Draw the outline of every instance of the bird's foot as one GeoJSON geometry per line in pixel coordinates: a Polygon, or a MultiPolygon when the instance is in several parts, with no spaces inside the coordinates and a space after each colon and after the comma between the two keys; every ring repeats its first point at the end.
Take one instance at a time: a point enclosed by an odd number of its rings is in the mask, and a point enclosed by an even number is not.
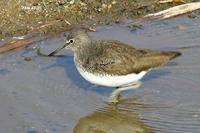
{"type": "Polygon", "coordinates": [[[110,97],[109,98],[107,101],[108,104],[115,104],[119,102],[118,98],[110,97]]]}
{"type": "Polygon", "coordinates": [[[126,90],[135,89],[141,86],[142,82],[141,81],[137,81],[137,82],[130,84],[126,86],[118,87],[112,92],[108,100],[106,101],[109,103],[118,103],[119,102],[120,94],[121,92],[126,90]]]}
{"type": "Polygon", "coordinates": [[[107,101],[109,103],[118,103],[119,102],[120,94],[121,91],[119,89],[115,89],[117,90],[113,91],[107,101]]]}

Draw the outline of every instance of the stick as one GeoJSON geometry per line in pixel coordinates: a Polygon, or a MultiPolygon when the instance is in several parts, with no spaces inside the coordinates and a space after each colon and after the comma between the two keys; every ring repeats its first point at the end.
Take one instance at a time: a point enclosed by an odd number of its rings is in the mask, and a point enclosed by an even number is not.
{"type": "Polygon", "coordinates": [[[144,17],[140,18],[133,22],[129,23],[130,24],[136,24],[140,23],[144,21],[160,20],[168,19],[179,15],[185,14],[189,12],[196,11],[194,10],[200,9],[200,2],[191,2],[193,3],[189,3],[180,5],[173,7],[170,8],[159,12],[146,15],[144,17]]]}
{"type": "Polygon", "coordinates": [[[170,18],[175,16],[183,14],[194,11],[195,10],[200,9],[200,2],[194,2],[192,3],[184,4],[170,8],[156,13],[150,14],[147,15],[142,18],[150,18],[165,19],[170,18]]]}

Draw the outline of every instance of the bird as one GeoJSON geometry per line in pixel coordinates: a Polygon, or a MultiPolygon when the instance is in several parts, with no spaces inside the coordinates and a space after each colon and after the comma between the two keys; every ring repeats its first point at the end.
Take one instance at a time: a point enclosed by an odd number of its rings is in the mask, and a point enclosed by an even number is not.
{"type": "Polygon", "coordinates": [[[116,103],[119,101],[120,93],[131,88],[137,88],[141,86],[141,80],[146,74],[148,72],[155,68],[164,66],[170,61],[181,55],[181,53],[177,51],[159,51],[134,47],[130,45],[117,40],[93,40],[88,33],[88,30],[81,28],[73,28],[67,36],[65,44],[62,47],[57,49],[47,56],[52,56],[59,52],[60,50],[65,48],[73,50],[74,56],[74,62],[77,69],[81,76],[86,80],[93,84],[109,87],[114,87],[116,88],[111,94],[108,100],[109,103],[116,103]]]}

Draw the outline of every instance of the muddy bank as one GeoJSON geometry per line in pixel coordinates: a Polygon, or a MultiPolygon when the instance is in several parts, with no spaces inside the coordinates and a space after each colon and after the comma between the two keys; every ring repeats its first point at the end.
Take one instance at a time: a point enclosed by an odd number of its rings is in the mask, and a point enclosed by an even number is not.
{"type": "MultiPolygon", "coordinates": [[[[91,0],[88,1],[84,0],[67,0],[69,1],[62,0],[56,1],[58,0],[45,0],[41,1],[37,0],[9,0],[7,1],[5,0],[0,1],[1,8],[0,21],[0,37],[1,39],[14,36],[18,36],[27,34],[28,32],[37,31],[41,33],[46,33],[55,32],[67,27],[71,24],[77,24],[98,25],[103,24],[118,23],[125,19],[133,19],[151,13],[163,10],[176,5],[182,4],[182,2],[160,3],[156,0],[148,1],[150,0],[124,0],[123,2],[119,0],[101,0],[97,1],[91,0]]],[[[185,2],[190,2],[193,0],[185,0],[185,2]]]]}

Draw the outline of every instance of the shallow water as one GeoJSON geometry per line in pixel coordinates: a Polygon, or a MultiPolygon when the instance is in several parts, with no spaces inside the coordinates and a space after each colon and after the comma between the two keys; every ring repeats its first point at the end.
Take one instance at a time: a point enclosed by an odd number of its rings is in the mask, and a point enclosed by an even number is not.
{"type": "Polygon", "coordinates": [[[73,57],[71,52],[67,51],[63,51],[64,57],[49,58],[37,56],[36,51],[33,47],[39,46],[44,53],[49,53],[64,43],[64,37],[62,36],[37,43],[17,53],[13,53],[5,54],[0,56],[0,114],[0,132],[13,133],[42,133],[46,132],[51,133],[70,133],[74,131],[76,133],[125,133],[144,132],[149,133],[153,132],[178,133],[200,133],[200,65],[200,18],[192,19],[185,17],[174,18],[174,19],[143,24],[143,29],[139,29],[135,31],[122,25],[103,26],[97,28],[97,32],[89,34],[95,39],[116,39],[138,47],[162,50],[178,50],[182,51],[183,55],[170,63],[166,66],[152,71],[147,74],[143,80],[143,85],[137,90],[131,90],[123,93],[121,102],[117,106],[104,104],[106,99],[112,91],[112,88],[101,87],[93,85],[84,80],[78,73],[73,63],[73,57]],[[31,57],[33,61],[25,61],[23,57],[31,57]],[[184,29],[176,29],[177,25],[183,25],[184,29]],[[183,47],[191,47],[186,49],[181,49],[183,47]]]}

